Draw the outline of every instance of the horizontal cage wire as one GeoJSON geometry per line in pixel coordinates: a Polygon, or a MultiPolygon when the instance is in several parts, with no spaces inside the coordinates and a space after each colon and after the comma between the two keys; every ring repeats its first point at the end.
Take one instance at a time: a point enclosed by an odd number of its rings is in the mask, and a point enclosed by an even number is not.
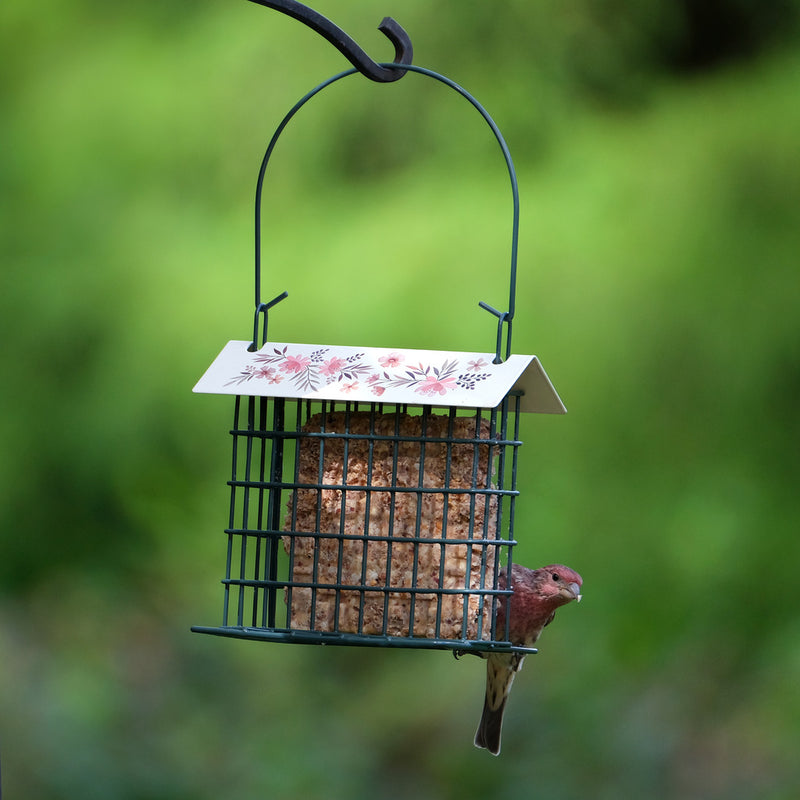
{"type": "Polygon", "coordinates": [[[459,649],[509,647],[507,632],[496,625],[497,605],[508,590],[497,588],[499,571],[511,562],[519,433],[519,394],[512,392],[497,409],[460,409],[237,396],[235,401],[230,510],[222,628],[202,629],[209,633],[313,643],[366,644],[459,649]]]}

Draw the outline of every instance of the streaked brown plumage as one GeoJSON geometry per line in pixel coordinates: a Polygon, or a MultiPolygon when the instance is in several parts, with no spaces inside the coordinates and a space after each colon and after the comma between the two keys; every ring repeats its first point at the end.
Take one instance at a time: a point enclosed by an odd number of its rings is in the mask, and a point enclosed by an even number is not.
{"type": "MultiPolygon", "coordinates": [[[[534,570],[514,564],[512,570],[509,622],[509,639],[513,645],[532,647],[538,639],[542,631],[553,619],[557,608],[581,597],[582,578],[577,572],[563,565],[550,565],[534,570]]],[[[503,714],[512,683],[524,660],[524,655],[519,653],[490,653],[487,657],[486,693],[482,716],[475,737],[475,745],[497,755],[500,751],[503,714]]],[[[497,615],[497,637],[505,636],[505,607],[500,605],[497,615]]],[[[500,588],[506,588],[506,572],[500,574],[500,588]]]]}

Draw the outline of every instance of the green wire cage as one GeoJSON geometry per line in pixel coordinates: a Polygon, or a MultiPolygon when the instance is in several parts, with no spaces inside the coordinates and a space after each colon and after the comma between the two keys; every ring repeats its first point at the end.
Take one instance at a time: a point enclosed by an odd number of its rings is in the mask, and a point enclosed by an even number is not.
{"type": "Polygon", "coordinates": [[[469,93],[443,75],[411,64],[411,46],[404,31],[390,19],[380,27],[397,46],[396,61],[375,65],[338,27],[298,3],[255,1],[300,18],[335,44],[356,65],[315,87],[288,112],[273,135],[261,165],[256,188],[255,315],[252,340],[229,342],[194,388],[195,392],[235,395],[229,517],[220,625],[192,627],[195,632],[264,641],[468,650],[520,650],[496,622],[497,603],[511,590],[499,587],[499,573],[513,562],[520,413],[565,413],[564,406],[537,358],[511,353],[511,325],[514,314],[519,203],[516,173],[505,141],[491,117],[469,93]],[[288,123],[306,103],[332,84],[360,72],[378,83],[395,80],[410,72],[442,83],[470,102],[487,123],[503,153],[512,186],[513,212],[509,307],[503,311],[478,303],[498,319],[494,349],[483,353],[270,342],[267,321],[270,309],[287,297],[286,291],[267,303],[261,301],[261,199],[267,167],[276,144],[288,123]]]}

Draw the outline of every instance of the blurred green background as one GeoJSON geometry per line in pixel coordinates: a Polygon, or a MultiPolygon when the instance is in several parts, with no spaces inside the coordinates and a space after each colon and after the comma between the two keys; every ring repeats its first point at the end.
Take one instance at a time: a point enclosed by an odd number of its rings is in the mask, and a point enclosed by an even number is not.
{"type": "MultiPolygon", "coordinates": [[[[794,798],[800,788],[799,448],[800,340],[800,1],[792,0],[513,0],[320,0],[315,4],[381,61],[392,51],[375,28],[384,15],[394,16],[412,35],[416,63],[444,73],[474,93],[504,131],[519,173],[522,207],[515,352],[538,354],[569,409],[567,417],[525,417],[517,523],[518,559],[532,566],[562,560],[584,574],[584,603],[562,610],[514,686],[499,760],[471,746],[483,693],[483,663],[442,653],[315,648],[230,641],[189,633],[191,624],[217,624],[221,610],[232,400],[191,394],[191,388],[226,341],[252,335],[252,195],[263,149],[282,115],[312,86],[349,65],[328,43],[288,17],[243,1],[0,4],[0,154],[3,354],[0,588],[0,755],[7,797],[107,799],[246,798],[794,798]]],[[[291,293],[271,314],[271,337],[281,341],[492,350],[495,324],[477,300],[505,307],[512,204],[501,156],[481,118],[454,92],[412,73],[394,85],[349,77],[308,105],[283,136],[264,190],[264,298],[291,293]]]]}

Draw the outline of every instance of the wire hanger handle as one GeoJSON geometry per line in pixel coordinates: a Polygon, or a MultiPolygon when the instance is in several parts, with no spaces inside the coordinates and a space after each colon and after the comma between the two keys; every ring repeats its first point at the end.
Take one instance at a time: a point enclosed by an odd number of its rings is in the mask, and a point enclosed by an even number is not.
{"type": "MultiPolygon", "coordinates": [[[[406,70],[381,65],[372,60],[352,38],[330,20],[307,6],[294,0],[250,0],[250,1],[281,12],[303,23],[321,35],[341,52],[357,70],[371,80],[384,83],[396,81],[405,75],[406,70]]],[[[391,17],[385,17],[378,28],[395,46],[395,58],[393,64],[398,65],[411,64],[413,57],[413,47],[407,32],[391,17]]]]}
{"type": "Polygon", "coordinates": [[[320,84],[308,93],[286,114],[273,135],[262,162],[257,183],[255,209],[255,306],[254,334],[250,350],[257,350],[259,319],[263,314],[262,346],[266,341],[268,310],[287,297],[286,291],[267,303],[261,302],[261,205],[263,184],[266,168],[278,139],[287,124],[302,106],[323,89],[341,79],[359,72],[374,81],[384,83],[396,81],[411,70],[446,84],[468,100],[482,116],[491,129],[503,153],[511,182],[513,207],[510,281],[508,311],[502,311],[482,301],[478,305],[497,318],[497,327],[495,363],[499,363],[511,355],[511,331],[515,308],[519,215],[519,195],[516,174],[506,142],[492,118],[476,99],[460,86],[448,78],[431,70],[412,65],[413,49],[410,39],[402,27],[390,17],[385,17],[378,28],[395,46],[395,61],[377,64],[342,30],[328,19],[312,9],[294,0],[249,0],[281,12],[307,25],[331,43],[353,64],[354,68],[336,75],[320,84]]]}
{"type": "MultiPolygon", "coordinates": [[[[497,318],[496,353],[494,363],[501,363],[511,355],[511,336],[515,307],[520,208],[518,181],[509,149],[497,125],[485,109],[469,92],[447,77],[431,70],[408,63],[406,70],[432,78],[448,86],[467,100],[480,114],[491,129],[504,157],[511,185],[513,209],[512,214],[511,258],[510,264],[508,310],[500,310],[480,300],[478,305],[497,318]]],[[[327,87],[343,79],[358,73],[358,69],[350,69],[326,80],[310,91],[296,103],[284,117],[273,134],[263,158],[257,179],[255,203],[255,306],[254,339],[249,349],[257,350],[257,334],[260,314],[264,314],[264,326],[261,346],[267,341],[266,322],[266,310],[287,297],[286,291],[267,304],[261,302],[261,217],[263,186],[267,167],[279,138],[295,114],[308,102],[327,87]]],[[[393,64],[383,64],[387,69],[397,69],[393,64]]]]}

